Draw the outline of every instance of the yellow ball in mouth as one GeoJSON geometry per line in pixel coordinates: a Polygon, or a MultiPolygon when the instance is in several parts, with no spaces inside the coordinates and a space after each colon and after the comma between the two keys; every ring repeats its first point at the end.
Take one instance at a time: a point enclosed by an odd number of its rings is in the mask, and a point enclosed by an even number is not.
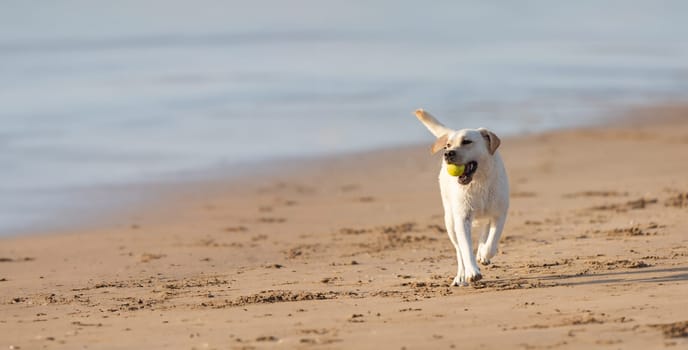
{"type": "Polygon", "coordinates": [[[447,164],[447,172],[452,176],[453,176],[457,177],[462,175],[465,171],[465,165],[447,164]]]}

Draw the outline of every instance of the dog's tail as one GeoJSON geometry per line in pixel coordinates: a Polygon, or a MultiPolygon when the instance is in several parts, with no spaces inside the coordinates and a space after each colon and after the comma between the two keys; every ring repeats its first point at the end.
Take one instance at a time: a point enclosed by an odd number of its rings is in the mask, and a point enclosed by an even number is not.
{"type": "Polygon", "coordinates": [[[417,109],[415,112],[416,117],[423,123],[430,132],[438,138],[445,135],[449,134],[452,130],[446,127],[436,119],[429,113],[422,109],[417,109]]]}

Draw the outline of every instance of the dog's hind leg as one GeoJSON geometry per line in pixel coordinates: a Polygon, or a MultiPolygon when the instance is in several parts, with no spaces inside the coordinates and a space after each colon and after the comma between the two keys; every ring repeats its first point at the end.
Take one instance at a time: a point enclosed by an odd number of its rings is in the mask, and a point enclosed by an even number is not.
{"type": "Polygon", "coordinates": [[[488,259],[486,254],[487,250],[487,243],[491,226],[492,226],[492,221],[487,221],[482,225],[475,228],[480,234],[479,243],[476,254],[478,262],[482,263],[484,265],[489,265],[489,257],[488,259]]]}
{"type": "Polygon", "coordinates": [[[490,263],[490,259],[494,257],[497,253],[498,245],[504,226],[506,220],[506,216],[504,215],[491,221],[489,228],[489,233],[486,241],[484,245],[479,246],[478,253],[478,259],[482,264],[487,265],[490,263]]]}

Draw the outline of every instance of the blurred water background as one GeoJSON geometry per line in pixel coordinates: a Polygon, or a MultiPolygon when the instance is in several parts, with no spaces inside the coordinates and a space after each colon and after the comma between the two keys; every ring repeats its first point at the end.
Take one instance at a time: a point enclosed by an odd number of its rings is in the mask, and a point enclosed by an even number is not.
{"type": "Polygon", "coordinates": [[[503,135],[606,122],[618,110],[637,105],[686,100],[688,85],[688,1],[337,1],[68,1],[43,2],[26,0],[0,3],[0,235],[59,228],[95,215],[109,207],[135,202],[138,195],[121,189],[129,184],[156,183],[219,167],[232,174],[261,159],[320,155],[431,141],[430,135],[412,116],[414,108],[425,107],[453,127],[488,127],[503,135]]]}

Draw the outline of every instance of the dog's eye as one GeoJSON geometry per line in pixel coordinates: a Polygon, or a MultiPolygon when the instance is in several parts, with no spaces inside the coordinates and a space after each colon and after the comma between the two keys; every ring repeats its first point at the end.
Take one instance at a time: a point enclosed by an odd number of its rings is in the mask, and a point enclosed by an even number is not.
{"type": "Polygon", "coordinates": [[[462,140],[461,145],[467,145],[472,143],[472,141],[470,140],[462,140]]]}
{"type": "Polygon", "coordinates": [[[446,144],[445,149],[447,149],[451,148],[451,144],[447,143],[449,144],[446,144]]]}

